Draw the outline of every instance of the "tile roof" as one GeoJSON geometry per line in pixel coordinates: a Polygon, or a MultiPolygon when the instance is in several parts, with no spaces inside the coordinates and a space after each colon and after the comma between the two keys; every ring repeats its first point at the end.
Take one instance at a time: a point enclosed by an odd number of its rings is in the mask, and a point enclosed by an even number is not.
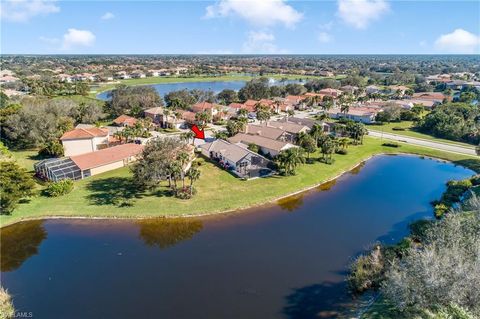
{"type": "Polygon", "coordinates": [[[97,151],[79,155],[71,156],[70,159],[82,170],[89,169],[105,165],[129,158],[129,157],[139,155],[143,150],[144,146],[138,144],[128,143],[104,149],[97,151]]]}
{"type": "Polygon", "coordinates": [[[93,128],[76,128],[70,131],[66,132],[61,136],[60,140],[64,140],[85,139],[91,139],[95,137],[104,137],[108,136],[108,130],[95,127],[91,127],[93,128]]]}
{"type": "Polygon", "coordinates": [[[291,133],[296,134],[300,132],[305,130],[305,128],[309,129],[307,125],[301,125],[296,123],[290,122],[289,122],[272,121],[267,123],[267,126],[273,127],[291,133]]]}
{"type": "Polygon", "coordinates": [[[274,140],[264,137],[258,135],[254,135],[239,133],[234,136],[229,138],[228,141],[232,143],[236,143],[240,142],[246,144],[250,144],[252,143],[265,148],[277,151],[280,151],[287,146],[291,144],[285,142],[274,140]]]}
{"type": "Polygon", "coordinates": [[[143,112],[146,113],[155,115],[159,115],[163,114],[163,109],[164,111],[163,107],[154,107],[149,109],[148,109],[143,112]]]}
{"type": "Polygon", "coordinates": [[[248,124],[246,127],[245,133],[252,135],[257,135],[265,137],[276,140],[280,138],[285,132],[283,130],[276,128],[263,125],[258,125],[248,124]]]}
{"type": "Polygon", "coordinates": [[[136,121],[138,121],[134,118],[126,115],[120,115],[120,116],[116,118],[113,122],[118,125],[124,125],[131,126],[135,125],[136,121]]]}
{"type": "Polygon", "coordinates": [[[208,152],[212,152],[211,151],[219,153],[224,157],[232,162],[236,163],[249,154],[253,154],[256,156],[261,156],[247,149],[236,144],[233,144],[227,141],[220,139],[215,140],[215,141],[201,145],[200,147],[208,152]]]}

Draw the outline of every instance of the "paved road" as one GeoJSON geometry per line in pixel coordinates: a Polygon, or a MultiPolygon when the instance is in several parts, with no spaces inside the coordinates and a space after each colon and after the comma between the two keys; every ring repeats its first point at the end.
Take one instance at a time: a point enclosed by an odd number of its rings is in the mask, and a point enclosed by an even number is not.
{"type": "Polygon", "coordinates": [[[369,130],[369,136],[371,136],[379,138],[383,138],[393,140],[401,142],[405,142],[410,144],[417,145],[445,151],[457,153],[471,155],[476,155],[475,149],[461,146],[459,145],[442,143],[428,140],[415,138],[399,135],[388,133],[369,130]]]}

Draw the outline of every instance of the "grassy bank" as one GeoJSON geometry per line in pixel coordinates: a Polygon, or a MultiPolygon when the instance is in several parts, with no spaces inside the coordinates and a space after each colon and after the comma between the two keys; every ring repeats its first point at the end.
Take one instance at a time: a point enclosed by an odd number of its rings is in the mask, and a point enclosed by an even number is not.
{"type": "Polygon", "coordinates": [[[403,136],[422,139],[436,142],[440,143],[457,145],[473,149],[476,147],[472,145],[465,143],[444,139],[435,137],[431,135],[425,134],[414,130],[414,126],[412,121],[401,121],[403,122],[390,123],[386,123],[383,125],[369,125],[366,127],[370,130],[403,136]],[[394,128],[401,128],[404,130],[394,130],[394,128]]]}
{"type": "MultiPolygon", "coordinates": [[[[0,221],[2,226],[14,223],[24,219],[61,216],[106,217],[131,218],[140,217],[179,216],[209,214],[240,209],[268,202],[319,184],[335,177],[375,154],[386,153],[410,153],[441,158],[480,171],[480,160],[469,156],[438,151],[404,144],[399,149],[382,146],[379,140],[367,137],[363,146],[350,146],[348,155],[335,155],[335,164],[329,165],[317,162],[300,166],[296,175],[288,177],[272,177],[247,181],[241,181],[227,172],[216,167],[210,162],[200,159],[201,176],[196,185],[198,193],[192,200],[181,200],[165,195],[168,189],[164,186],[153,192],[139,193],[132,187],[129,168],[122,168],[76,182],[74,191],[62,197],[52,198],[40,196],[20,205],[11,216],[1,216],[0,221]]],[[[25,160],[23,165],[31,165],[30,161],[25,160]]]]}
{"type": "MultiPolygon", "coordinates": [[[[152,77],[137,79],[132,79],[120,80],[112,84],[102,84],[92,87],[91,97],[95,97],[99,93],[113,89],[117,84],[134,85],[145,85],[160,84],[175,83],[198,82],[209,82],[232,81],[248,81],[254,78],[257,78],[261,76],[251,76],[247,75],[231,74],[232,75],[210,76],[202,76],[186,77],[172,76],[152,77]]],[[[319,79],[325,77],[301,75],[271,74],[266,74],[265,77],[273,78],[279,80],[284,78],[289,80],[306,79],[319,79]]],[[[335,78],[341,78],[341,76],[335,78]]]]}

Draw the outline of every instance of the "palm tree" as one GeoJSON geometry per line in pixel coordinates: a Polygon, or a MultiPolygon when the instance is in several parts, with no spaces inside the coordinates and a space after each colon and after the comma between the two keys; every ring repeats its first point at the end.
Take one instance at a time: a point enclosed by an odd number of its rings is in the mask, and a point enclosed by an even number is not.
{"type": "Polygon", "coordinates": [[[182,133],[180,136],[181,139],[184,140],[187,144],[191,142],[189,141],[192,140],[192,144],[193,146],[195,134],[191,131],[189,131],[182,133]]]}
{"type": "Polygon", "coordinates": [[[177,157],[177,159],[179,162],[182,170],[181,174],[182,182],[182,189],[186,188],[185,187],[185,177],[184,170],[187,164],[190,159],[190,155],[186,152],[180,152],[177,157]]]}
{"type": "Polygon", "coordinates": [[[293,147],[286,150],[280,152],[277,158],[278,163],[281,168],[283,168],[285,175],[294,175],[296,167],[300,164],[305,162],[305,157],[303,149],[297,147],[293,147]]]}
{"type": "Polygon", "coordinates": [[[248,111],[249,110],[245,109],[242,108],[238,110],[238,116],[242,118],[246,118],[248,115],[248,111]]]}
{"type": "Polygon", "coordinates": [[[338,145],[342,147],[342,149],[346,149],[348,147],[349,143],[349,139],[347,137],[343,137],[338,139],[338,145]]]}
{"type": "Polygon", "coordinates": [[[187,175],[190,180],[190,195],[192,195],[193,189],[193,185],[194,181],[198,180],[200,176],[200,170],[197,168],[192,166],[187,173],[187,175]]]}
{"type": "Polygon", "coordinates": [[[317,123],[313,125],[309,133],[315,140],[318,147],[319,140],[322,135],[324,135],[323,127],[319,124],[318,125],[317,123]]]}

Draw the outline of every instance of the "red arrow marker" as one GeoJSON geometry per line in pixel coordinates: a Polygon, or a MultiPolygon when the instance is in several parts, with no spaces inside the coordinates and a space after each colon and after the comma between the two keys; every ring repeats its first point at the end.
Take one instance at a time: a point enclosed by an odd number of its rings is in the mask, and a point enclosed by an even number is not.
{"type": "Polygon", "coordinates": [[[193,125],[191,128],[191,129],[195,134],[195,138],[201,139],[205,139],[205,137],[204,130],[200,130],[197,125],[193,125]]]}

